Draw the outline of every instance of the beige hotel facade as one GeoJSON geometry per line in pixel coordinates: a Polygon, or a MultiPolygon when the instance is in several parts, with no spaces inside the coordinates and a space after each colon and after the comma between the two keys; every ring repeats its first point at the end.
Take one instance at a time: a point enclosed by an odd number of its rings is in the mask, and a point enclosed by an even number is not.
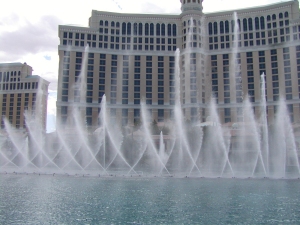
{"type": "Polygon", "coordinates": [[[1,125],[1,130],[5,131],[5,119],[11,124],[13,129],[17,129],[24,132],[27,128],[25,113],[32,119],[38,119],[40,124],[43,132],[46,132],[47,107],[48,91],[49,82],[37,75],[33,75],[33,70],[31,66],[25,63],[15,62],[17,63],[0,63],[0,103],[1,125]]]}
{"type": "Polygon", "coordinates": [[[209,102],[213,96],[216,100],[221,123],[243,121],[241,110],[243,99],[248,95],[256,115],[260,116],[261,92],[261,74],[265,73],[267,110],[270,123],[278,107],[278,100],[282,96],[286,101],[292,122],[300,122],[299,106],[300,102],[300,21],[298,1],[288,1],[275,4],[251,8],[204,14],[201,0],[181,0],[181,15],[143,14],[130,14],[107,12],[93,10],[87,27],[59,25],[59,66],[57,108],[57,125],[72,125],[74,122],[72,118],[74,108],[80,108],[87,125],[95,130],[98,125],[98,116],[103,95],[106,94],[107,108],[111,120],[123,125],[131,125],[140,120],[140,102],[145,101],[154,121],[165,122],[172,118],[175,99],[175,50],[180,48],[180,88],[182,109],[187,120],[204,122],[208,115],[209,102]],[[83,71],[86,90],[77,84],[81,78],[80,72],[83,71]],[[84,48],[88,45],[89,47],[86,53],[84,48]],[[83,100],[81,91],[85,91],[83,100]]]}

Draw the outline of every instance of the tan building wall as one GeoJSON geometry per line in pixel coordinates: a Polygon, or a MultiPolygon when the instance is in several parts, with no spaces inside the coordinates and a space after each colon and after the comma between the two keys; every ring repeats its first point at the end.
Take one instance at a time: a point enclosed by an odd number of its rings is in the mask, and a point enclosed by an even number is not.
{"type": "Polygon", "coordinates": [[[234,122],[243,120],[240,111],[243,99],[249,95],[257,117],[260,115],[261,89],[261,81],[260,76],[263,71],[266,75],[267,100],[269,120],[272,120],[280,96],[286,99],[293,121],[299,121],[299,51],[300,29],[299,6],[298,1],[291,1],[254,8],[236,10],[239,26],[238,36],[235,32],[234,11],[205,14],[202,13],[202,1],[182,1],[182,13],[178,15],[127,14],[93,11],[89,23],[89,27],[59,26],[59,33],[60,42],[59,49],[60,62],[59,67],[59,82],[57,106],[57,123],[72,125],[72,112],[75,107],[81,107],[83,116],[92,130],[98,126],[98,114],[103,93],[107,96],[108,110],[112,120],[124,125],[131,125],[139,119],[140,102],[144,99],[151,113],[153,121],[167,121],[173,114],[175,87],[174,81],[175,69],[175,49],[180,48],[180,77],[181,85],[180,90],[182,107],[187,120],[196,120],[205,121],[208,111],[208,107],[211,97],[215,97],[218,105],[221,122],[234,122]],[[75,78],[79,76],[84,59],[85,45],[89,45],[85,78],[87,83],[84,97],[81,101],[73,95],[80,90],[75,88],[75,78]]]}
{"type": "Polygon", "coordinates": [[[6,118],[14,128],[21,129],[26,129],[26,123],[24,113],[27,112],[32,116],[39,117],[41,122],[42,128],[46,131],[47,106],[48,88],[49,82],[46,81],[38,76],[32,75],[32,67],[26,64],[18,63],[2,63],[0,66],[0,112],[2,117],[1,120],[1,129],[5,129],[4,119],[6,118]]]}

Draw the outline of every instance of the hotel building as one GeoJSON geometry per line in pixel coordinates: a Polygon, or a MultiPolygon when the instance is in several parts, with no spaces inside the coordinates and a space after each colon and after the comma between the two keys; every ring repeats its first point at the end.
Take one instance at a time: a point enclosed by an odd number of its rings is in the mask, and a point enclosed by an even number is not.
{"type": "Polygon", "coordinates": [[[1,121],[1,129],[5,129],[5,125],[4,120],[5,118],[9,121],[13,128],[21,130],[26,130],[26,120],[24,115],[26,111],[30,117],[38,117],[44,131],[46,131],[47,105],[48,92],[48,88],[49,82],[36,75],[32,75],[33,68],[27,64],[17,63],[0,63],[0,112],[2,116],[1,121]]]}
{"type": "Polygon", "coordinates": [[[256,115],[260,116],[261,90],[261,74],[265,73],[266,87],[267,112],[270,123],[275,114],[280,96],[285,99],[293,122],[300,122],[299,106],[300,102],[300,27],[299,4],[298,0],[251,8],[204,14],[201,0],[181,0],[181,15],[141,14],[130,14],[107,12],[93,10],[87,27],[63,25],[59,26],[59,68],[57,106],[57,125],[72,125],[73,107],[80,108],[87,125],[94,129],[98,126],[98,115],[103,94],[106,95],[108,112],[112,120],[124,125],[131,125],[140,119],[140,103],[145,100],[153,120],[160,122],[172,118],[175,99],[175,50],[180,48],[180,95],[183,112],[187,120],[196,120],[205,121],[208,115],[208,108],[211,97],[215,97],[220,118],[222,123],[243,121],[241,109],[243,99],[248,95],[256,115]],[[86,82],[83,90],[79,82],[86,82]],[[81,78],[81,71],[85,74],[81,78]],[[86,46],[90,47],[85,51],[86,46]]]}

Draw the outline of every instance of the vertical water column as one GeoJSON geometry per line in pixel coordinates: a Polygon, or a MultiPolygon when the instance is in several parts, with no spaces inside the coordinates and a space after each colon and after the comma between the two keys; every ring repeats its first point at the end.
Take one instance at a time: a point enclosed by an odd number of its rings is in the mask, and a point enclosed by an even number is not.
{"type": "Polygon", "coordinates": [[[31,112],[27,110],[24,114],[25,119],[26,123],[26,127],[28,132],[28,157],[31,162],[37,167],[38,167],[41,172],[50,172],[53,170],[61,170],[53,161],[53,157],[48,153],[51,153],[46,151],[45,140],[45,135],[43,127],[43,122],[42,113],[44,105],[42,100],[43,98],[42,81],[41,83],[41,79],[38,83],[38,88],[37,90],[35,103],[32,107],[31,112]]]}
{"type": "Polygon", "coordinates": [[[109,123],[110,119],[108,118],[107,111],[107,104],[106,97],[107,96],[103,95],[101,103],[101,109],[99,117],[101,121],[102,131],[101,136],[99,137],[102,142],[101,152],[99,147],[95,154],[99,156],[103,168],[105,173],[112,172],[116,173],[120,175],[128,174],[131,172],[136,173],[133,167],[129,164],[121,150],[122,143],[124,138],[121,131],[118,126],[113,125],[109,123]]]}
{"type": "Polygon", "coordinates": [[[282,98],[280,98],[277,112],[274,125],[272,131],[272,138],[270,142],[270,147],[269,156],[270,154],[269,163],[269,176],[273,178],[298,178],[300,174],[298,156],[296,151],[296,147],[294,134],[286,104],[282,98]]]}
{"type": "Polygon", "coordinates": [[[86,46],[83,58],[80,74],[76,83],[73,89],[79,92],[79,102],[76,102],[73,107],[73,118],[75,127],[74,132],[76,134],[73,145],[72,144],[72,149],[74,149],[74,155],[78,163],[80,164],[84,171],[90,171],[95,172],[93,171],[103,170],[102,165],[97,161],[94,150],[90,145],[89,135],[87,130],[85,118],[86,98],[86,76],[87,62],[89,50],[89,46],[86,46]]]}
{"type": "Polygon", "coordinates": [[[176,150],[175,153],[173,150],[172,154],[177,154],[177,165],[175,170],[179,172],[184,174],[189,173],[193,170],[194,167],[195,172],[198,176],[200,174],[200,170],[196,164],[195,160],[192,155],[190,149],[188,141],[186,135],[186,131],[183,122],[184,122],[184,118],[182,112],[181,104],[180,99],[180,88],[181,90],[180,81],[180,65],[179,67],[180,52],[178,48],[175,53],[175,105],[174,109],[175,125],[175,136],[176,142],[177,142],[175,146],[176,150]]]}
{"type": "Polygon", "coordinates": [[[166,147],[164,143],[164,136],[162,130],[160,134],[159,150],[159,155],[161,162],[161,167],[160,174],[164,169],[168,159],[168,154],[166,152],[166,147]]]}
{"type": "Polygon", "coordinates": [[[234,26],[233,31],[234,35],[233,33],[234,40],[232,42],[232,50],[233,60],[231,60],[230,71],[232,80],[236,81],[235,82],[236,89],[235,90],[236,94],[236,98],[238,102],[242,102],[243,97],[242,84],[242,79],[241,75],[239,59],[238,60],[239,49],[238,45],[239,41],[240,29],[238,21],[238,17],[236,12],[234,12],[233,17],[233,22],[232,26],[234,26]]]}
{"type": "Polygon", "coordinates": [[[75,157],[84,170],[89,162],[91,155],[87,148],[89,148],[88,144],[86,128],[85,123],[85,116],[82,111],[82,108],[85,107],[86,101],[86,71],[89,48],[87,45],[85,49],[81,66],[81,70],[79,76],[75,82],[75,84],[73,88],[74,94],[75,101],[73,107],[73,120],[75,127],[74,131],[75,131],[77,137],[73,146],[72,147],[75,157]]]}
{"type": "Polygon", "coordinates": [[[225,133],[220,123],[215,101],[211,99],[209,110],[209,115],[210,121],[206,122],[208,123],[206,127],[204,127],[204,135],[202,147],[200,156],[201,170],[203,176],[208,177],[233,177],[234,175],[231,165],[230,161],[229,161],[227,148],[225,142],[224,135],[225,133]]]}
{"type": "Polygon", "coordinates": [[[260,127],[261,125],[260,134],[260,138],[262,159],[265,166],[266,172],[268,176],[269,173],[269,134],[268,130],[267,111],[266,92],[266,84],[265,79],[265,75],[264,72],[261,76],[261,108],[260,127]]]}
{"type": "Polygon", "coordinates": [[[106,96],[105,93],[102,97],[101,105],[100,118],[102,129],[102,138],[101,136],[102,142],[102,152],[103,150],[102,158],[103,156],[102,164],[104,169],[106,170],[106,136],[107,118],[106,100],[106,96]]]}
{"type": "Polygon", "coordinates": [[[3,139],[2,145],[4,145],[5,146],[0,146],[0,158],[1,158],[0,162],[0,166],[10,167],[15,170],[14,171],[18,172],[22,172],[26,171],[29,165],[33,168],[37,169],[35,165],[31,163],[28,159],[27,148],[28,148],[26,140],[27,140],[26,135],[27,134],[20,133],[20,131],[19,130],[15,130],[6,118],[4,120],[5,129],[8,136],[4,139],[3,135],[2,137],[1,135],[1,142],[3,139]]]}
{"type": "Polygon", "coordinates": [[[146,167],[144,167],[146,173],[152,173],[160,175],[164,169],[169,176],[170,174],[158,152],[153,141],[148,125],[149,118],[146,106],[144,102],[142,102],[141,105],[142,121],[146,144],[147,148],[144,154],[145,159],[146,157],[146,163],[145,161],[144,165],[150,165],[146,167]]]}

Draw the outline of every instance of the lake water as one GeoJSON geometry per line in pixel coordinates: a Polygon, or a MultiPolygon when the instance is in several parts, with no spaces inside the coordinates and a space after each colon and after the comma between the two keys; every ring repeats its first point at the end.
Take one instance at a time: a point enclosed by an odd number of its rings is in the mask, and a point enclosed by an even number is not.
{"type": "Polygon", "coordinates": [[[43,175],[2,175],[0,177],[0,224],[300,224],[300,180],[271,180],[265,179],[257,180],[181,178],[122,178],[76,177],[43,175]]]}

